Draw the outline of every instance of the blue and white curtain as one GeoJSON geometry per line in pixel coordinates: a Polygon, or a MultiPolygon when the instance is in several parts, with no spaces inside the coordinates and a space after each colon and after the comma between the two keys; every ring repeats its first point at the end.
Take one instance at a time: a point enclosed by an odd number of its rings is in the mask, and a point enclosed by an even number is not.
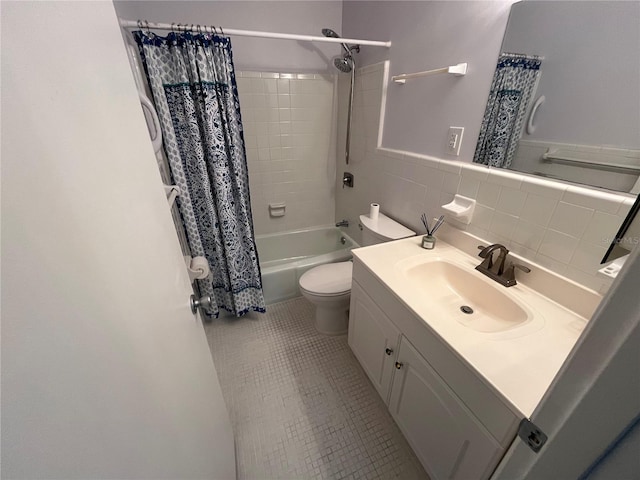
{"type": "Polygon", "coordinates": [[[137,30],[134,34],[144,64],[160,121],[167,155],[173,179],[180,189],[178,201],[192,255],[206,257],[212,271],[207,279],[197,281],[201,295],[211,295],[213,302],[206,315],[218,317],[220,308],[240,316],[250,311],[265,312],[260,271],[252,221],[246,155],[230,39],[216,35],[171,32],[166,38],[137,30]]]}
{"type": "Polygon", "coordinates": [[[536,56],[528,56],[517,54],[504,53],[500,55],[494,75],[474,157],[474,162],[495,167],[507,168],[511,164],[521,133],[527,108],[534,94],[542,60],[536,56]]]}

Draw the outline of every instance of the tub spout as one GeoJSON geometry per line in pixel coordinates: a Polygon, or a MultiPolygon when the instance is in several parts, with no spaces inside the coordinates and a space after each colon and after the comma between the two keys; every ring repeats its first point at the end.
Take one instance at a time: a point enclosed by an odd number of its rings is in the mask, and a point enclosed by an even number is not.
{"type": "Polygon", "coordinates": [[[346,219],[344,219],[339,222],[336,223],[336,227],[348,227],[349,225],[349,221],[346,219]]]}

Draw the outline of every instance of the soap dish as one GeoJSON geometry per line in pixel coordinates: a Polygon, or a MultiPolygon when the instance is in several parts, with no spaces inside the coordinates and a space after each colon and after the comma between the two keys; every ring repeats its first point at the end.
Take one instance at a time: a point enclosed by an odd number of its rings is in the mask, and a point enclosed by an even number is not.
{"type": "Polygon", "coordinates": [[[469,224],[471,221],[475,207],[476,200],[456,194],[453,201],[441,207],[452,217],[458,221],[465,224],[469,224]]]}
{"type": "Polygon", "coordinates": [[[269,213],[270,217],[281,217],[285,215],[286,208],[286,204],[283,202],[279,203],[269,203],[268,207],[269,209],[269,213]]]}

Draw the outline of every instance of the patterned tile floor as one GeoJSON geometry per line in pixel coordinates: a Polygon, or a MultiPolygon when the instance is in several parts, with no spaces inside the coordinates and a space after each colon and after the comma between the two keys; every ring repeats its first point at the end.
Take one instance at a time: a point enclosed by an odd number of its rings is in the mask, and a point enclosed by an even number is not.
{"type": "Polygon", "coordinates": [[[313,306],[303,297],[268,306],[266,315],[251,314],[241,318],[223,318],[206,325],[205,329],[235,433],[239,479],[424,479],[428,477],[389,414],[386,407],[348,347],[346,336],[329,337],[318,334],[313,327],[313,306]]]}

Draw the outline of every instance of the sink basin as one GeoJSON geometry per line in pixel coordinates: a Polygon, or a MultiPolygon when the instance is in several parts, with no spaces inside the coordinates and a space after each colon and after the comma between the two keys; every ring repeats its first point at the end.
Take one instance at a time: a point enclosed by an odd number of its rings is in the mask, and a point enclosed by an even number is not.
{"type": "Polygon", "coordinates": [[[434,260],[407,266],[399,270],[411,283],[413,287],[424,293],[425,301],[432,302],[434,307],[440,310],[448,318],[454,319],[466,327],[476,331],[485,333],[506,331],[523,325],[531,319],[531,315],[515,301],[503,291],[504,287],[497,285],[493,285],[483,278],[474,270],[469,271],[465,268],[444,260],[434,260]]]}

